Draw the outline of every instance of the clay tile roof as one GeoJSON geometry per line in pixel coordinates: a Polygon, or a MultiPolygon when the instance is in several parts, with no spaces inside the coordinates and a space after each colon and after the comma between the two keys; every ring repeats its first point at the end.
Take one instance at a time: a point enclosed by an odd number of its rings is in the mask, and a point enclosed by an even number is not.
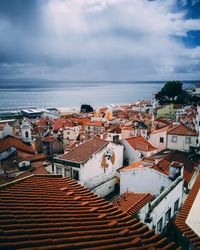
{"type": "Polygon", "coordinates": [[[68,153],[62,156],[61,159],[68,161],[71,161],[81,163],[86,161],[94,154],[100,150],[108,144],[110,142],[96,138],[93,138],[73,149],[68,153]]]}
{"type": "Polygon", "coordinates": [[[179,213],[175,220],[175,223],[174,223],[177,229],[182,232],[183,237],[185,236],[187,240],[188,241],[192,244],[194,249],[199,249],[200,247],[200,235],[197,235],[194,231],[186,222],[187,219],[196,198],[199,193],[200,189],[200,174],[199,174],[188,196],[179,213]]]}
{"type": "Polygon", "coordinates": [[[31,153],[35,153],[35,152],[32,146],[23,142],[21,139],[11,136],[8,136],[3,139],[0,139],[0,152],[3,152],[8,149],[12,147],[13,147],[21,151],[31,153]]]}
{"type": "Polygon", "coordinates": [[[85,124],[85,125],[90,126],[95,126],[102,127],[105,125],[100,121],[90,121],[86,123],[85,124]]]}
{"type": "Polygon", "coordinates": [[[142,136],[138,136],[134,137],[131,137],[127,139],[125,139],[130,145],[133,149],[146,152],[151,151],[153,151],[157,149],[157,148],[152,145],[149,141],[142,136]]]}
{"type": "Polygon", "coordinates": [[[168,129],[168,134],[178,135],[189,136],[197,136],[197,132],[193,130],[188,128],[183,124],[182,123],[180,124],[176,126],[175,126],[169,130],[168,129]]]}
{"type": "Polygon", "coordinates": [[[0,249],[61,249],[105,249],[118,249],[118,250],[127,248],[132,249],[175,249],[175,243],[170,242],[159,234],[155,235],[153,230],[150,231],[144,224],[124,213],[115,206],[104,199],[86,189],[70,178],[62,178],[56,175],[34,175],[0,186],[0,249]]]}
{"type": "Polygon", "coordinates": [[[124,193],[114,201],[113,202],[114,206],[115,205],[124,212],[129,213],[127,214],[133,215],[139,212],[140,208],[141,209],[149,202],[153,199],[154,199],[154,196],[149,193],[138,193],[130,192],[126,192],[124,193]]]}

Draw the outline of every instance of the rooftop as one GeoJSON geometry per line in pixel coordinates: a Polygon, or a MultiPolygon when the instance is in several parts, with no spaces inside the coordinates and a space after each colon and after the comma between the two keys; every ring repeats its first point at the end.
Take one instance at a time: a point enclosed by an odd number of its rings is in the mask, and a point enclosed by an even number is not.
{"type": "Polygon", "coordinates": [[[141,209],[149,202],[153,199],[154,199],[154,196],[149,193],[139,193],[129,192],[125,192],[112,203],[115,205],[124,212],[130,214],[128,215],[133,215],[137,213],[141,209]]]}
{"type": "Polygon", "coordinates": [[[89,140],[73,149],[68,153],[62,156],[61,159],[68,161],[71,161],[81,163],[86,161],[94,154],[100,150],[108,144],[110,142],[96,138],[93,138],[89,140]]]}
{"type": "Polygon", "coordinates": [[[168,129],[168,134],[178,135],[187,136],[196,136],[198,135],[197,132],[191,129],[186,127],[185,125],[181,123],[182,124],[179,124],[175,126],[173,126],[169,131],[168,129]]]}
{"type": "Polygon", "coordinates": [[[154,230],[150,230],[144,224],[124,213],[112,204],[78,184],[74,180],[54,175],[33,175],[5,185],[0,186],[0,233],[1,237],[0,246],[1,249],[73,249],[128,249],[138,249],[143,250],[150,249],[175,249],[175,244],[168,241],[168,239],[158,234],[154,235],[154,230]]]}
{"type": "Polygon", "coordinates": [[[131,137],[127,139],[125,139],[130,145],[133,149],[146,152],[157,150],[157,148],[152,145],[149,141],[142,136],[134,136],[136,137],[131,137]]]}
{"type": "Polygon", "coordinates": [[[3,139],[0,139],[0,153],[5,151],[6,150],[7,150],[12,147],[13,147],[24,152],[33,153],[35,153],[35,151],[33,147],[29,144],[24,143],[20,138],[17,138],[12,136],[8,136],[3,139]]]}

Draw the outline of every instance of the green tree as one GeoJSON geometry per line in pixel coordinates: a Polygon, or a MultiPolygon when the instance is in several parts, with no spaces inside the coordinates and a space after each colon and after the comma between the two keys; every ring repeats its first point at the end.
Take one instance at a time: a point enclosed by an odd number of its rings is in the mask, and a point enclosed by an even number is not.
{"type": "Polygon", "coordinates": [[[168,97],[170,99],[172,98],[174,102],[174,98],[177,96],[181,95],[182,93],[182,86],[183,84],[179,81],[169,81],[167,82],[166,82],[164,86],[161,90],[161,95],[164,96],[168,97]]]}

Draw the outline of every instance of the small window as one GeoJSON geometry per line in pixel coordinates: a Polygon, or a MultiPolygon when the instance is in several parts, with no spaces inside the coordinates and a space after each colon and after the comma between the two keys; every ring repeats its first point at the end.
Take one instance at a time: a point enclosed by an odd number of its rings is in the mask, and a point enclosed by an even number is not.
{"type": "Polygon", "coordinates": [[[78,180],[79,180],[79,171],[75,170],[73,170],[73,179],[78,180]]]}
{"type": "Polygon", "coordinates": [[[172,142],[177,142],[177,136],[172,136],[172,142]]]}
{"type": "Polygon", "coordinates": [[[25,137],[28,138],[29,136],[29,134],[27,130],[25,133],[25,137]]]}
{"type": "Polygon", "coordinates": [[[164,138],[162,137],[160,137],[160,143],[164,143],[164,138]]]}
{"type": "Polygon", "coordinates": [[[185,137],[185,141],[187,144],[191,144],[191,137],[185,137]]]}
{"type": "Polygon", "coordinates": [[[162,231],[163,223],[163,218],[162,218],[158,221],[157,226],[157,231],[160,232],[162,231]]]}
{"type": "Polygon", "coordinates": [[[65,176],[70,177],[70,172],[69,168],[65,168],[65,176]]]}
{"type": "Polygon", "coordinates": [[[179,199],[175,201],[177,202],[174,203],[174,213],[176,213],[178,211],[179,207],[179,199]]]}
{"type": "Polygon", "coordinates": [[[61,175],[62,175],[62,169],[58,167],[56,167],[56,174],[61,175]]]}
{"type": "Polygon", "coordinates": [[[171,216],[171,207],[165,214],[165,224],[168,224],[170,220],[171,216]]]}

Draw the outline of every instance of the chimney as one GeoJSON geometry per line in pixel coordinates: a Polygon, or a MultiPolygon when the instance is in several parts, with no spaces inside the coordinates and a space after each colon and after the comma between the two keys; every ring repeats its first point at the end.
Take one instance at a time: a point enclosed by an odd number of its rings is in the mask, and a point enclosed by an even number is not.
{"type": "Polygon", "coordinates": [[[182,176],[183,178],[183,173],[184,167],[183,163],[178,163],[180,162],[173,161],[170,166],[169,169],[169,177],[171,180],[175,180],[178,176],[182,176]]]}

